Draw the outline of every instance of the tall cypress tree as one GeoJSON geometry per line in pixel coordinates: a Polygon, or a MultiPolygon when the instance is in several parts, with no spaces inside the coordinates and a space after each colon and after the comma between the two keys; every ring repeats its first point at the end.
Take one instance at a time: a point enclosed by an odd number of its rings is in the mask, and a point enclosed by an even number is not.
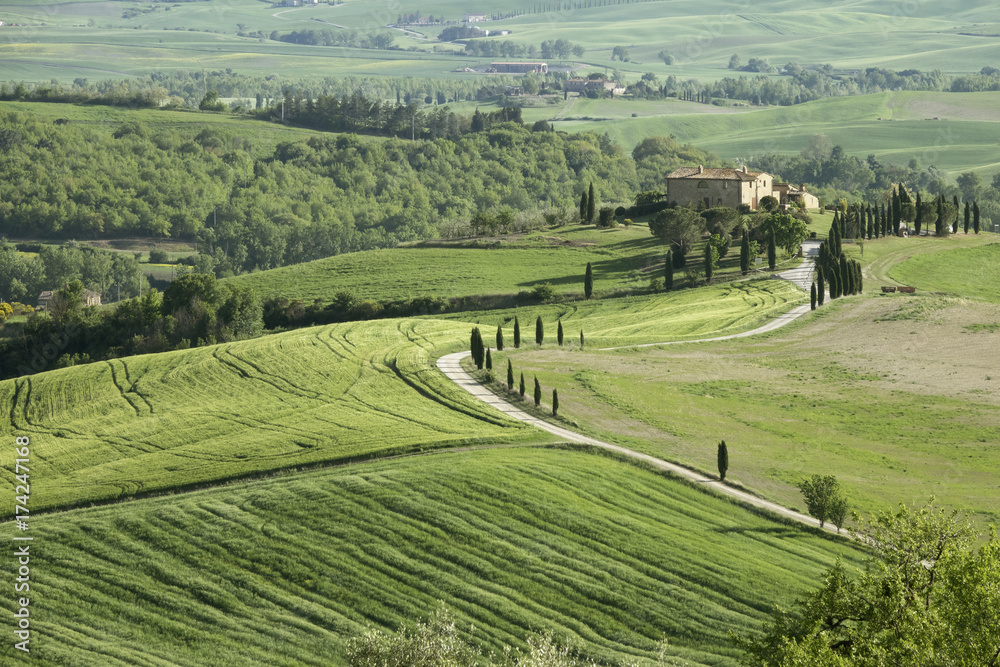
{"type": "Polygon", "coordinates": [[[810,302],[811,310],[815,310],[817,306],[817,287],[814,281],[811,285],[810,302]]]}
{"type": "Polygon", "coordinates": [[[952,224],[952,233],[957,234],[958,229],[959,219],[958,215],[961,208],[959,200],[957,195],[953,195],[953,204],[955,211],[955,217],[952,224]]]}
{"type": "Polygon", "coordinates": [[[720,442],[717,448],[717,463],[720,479],[720,481],[724,481],[728,468],[729,462],[728,449],[724,440],[720,442]]]}
{"type": "Polygon", "coordinates": [[[852,293],[852,282],[850,276],[850,270],[848,266],[847,260],[845,255],[841,255],[839,263],[840,265],[840,290],[842,294],[849,295],[852,293]]]}
{"type": "Polygon", "coordinates": [[[557,326],[557,341],[559,346],[562,346],[564,341],[564,333],[562,324],[560,319],[557,326]]]}
{"type": "Polygon", "coordinates": [[[496,349],[499,351],[503,351],[504,347],[504,340],[501,326],[498,324],[496,335],[496,349]]]}
{"type": "Polygon", "coordinates": [[[543,341],[544,335],[543,325],[542,320],[539,315],[536,320],[535,333],[535,340],[537,345],[541,346],[543,341]]]}
{"type": "Polygon", "coordinates": [[[943,193],[937,198],[937,209],[938,219],[935,224],[935,236],[942,236],[943,224],[944,198],[943,193]]]}
{"type": "Polygon", "coordinates": [[[541,401],[542,395],[542,391],[536,375],[534,378],[534,393],[533,395],[535,407],[539,406],[541,401]]]}
{"type": "Polygon", "coordinates": [[[916,194],[916,214],[914,223],[915,235],[919,236],[921,231],[923,215],[921,196],[919,189],[916,194]]]}
{"type": "Polygon", "coordinates": [[[591,182],[589,188],[587,207],[587,221],[592,224],[595,214],[596,204],[593,181],[591,182]]]}
{"type": "Polygon", "coordinates": [[[706,283],[710,283],[713,273],[714,265],[713,267],[712,247],[711,243],[706,243],[704,255],[704,267],[706,279],[706,283]]]}
{"type": "Polygon", "coordinates": [[[865,217],[867,221],[867,239],[871,240],[878,237],[874,229],[874,219],[871,205],[869,204],[864,212],[865,217]]]}
{"type": "Polygon", "coordinates": [[[840,288],[839,284],[838,271],[830,271],[829,276],[829,293],[831,300],[840,297],[840,288]]]}
{"type": "Polygon", "coordinates": [[[745,275],[749,272],[750,260],[749,253],[750,255],[749,235],[746,229],[744,228],[742,236],[740,256],[741,273],[745,275]]]}
{"type": "Polygon", "coordinates": [[[491,353],[490,348],[486,348],[485,367],[487,371],[491,373],[493,366],[491,353]]]}
{"type": "Polygon", "coordinates": [[[980,217],[980,209],[977,200],[973,204],[973,228],[976,235],[980,233],[981,226],[980,225],[981,222],[980,217]]]}
{"type": "Polygon", "coordinates": [[[591,263],[589,261],[586,266],[584,280],[584,289],[586,298],[591,298],[593,291],[593,272],[591,263]]]}
{"type": "Polygon", "coordinates": [[[971,220],[971,207],[970,202],[966,199],[964,209],[964,232],[967,236],[970,226],[971,220]]]}
{"type": "Polygon", "coordinates": [[[579,212],[581,223],[586,221],[587,210],[588,206],[587,192],[585,190],[581,195],[580,205],[579,208],[579,212]]]}
{"type": "Polygon", "coordinates": [[[554,388],[552,392],[552,415],[557,416],[559,406],[558,395],[557,389],[554,388]]]}
{"type": "Polygon", "coordinates": [[[520,398],[523,400],[526,390],[525,381],[523,372],[520,373],[519,392],[520,398]]]}
{"type": "Polygon", "coordinates": [[[665,290],[672,290],[674,281],[674,268],[673,263],[672,252],[669,248],[667,251],[666,258],[664,278],[664,286],[665,290]]]}
{"type": "Polygon", "coordinates": [[[513,391],[514,387],[514,378],[511,359],[508,359],[507,374],[507,387],[508,391],[513,391]]]}
{"type": "Polygon", "coordinates": [[[821,307],[824,303],[825,299],[825,290],[826,288],[822,268],[817,273],[817,297],[818,303],[821,307]]]}
{"type": "Polygon", "coordinates": [[[776,245],[774,231],[772,228],[768,235],[768,256],[769,270],[775,270],[776,266],[776,245]]]}
{"type": "Polygon", "coordinates": [[[514,346],[519,349],[521,341],[519,321],[517,315],[515,315],[514,324],[514,331],[513,335],[514,337],[514,346]]]}

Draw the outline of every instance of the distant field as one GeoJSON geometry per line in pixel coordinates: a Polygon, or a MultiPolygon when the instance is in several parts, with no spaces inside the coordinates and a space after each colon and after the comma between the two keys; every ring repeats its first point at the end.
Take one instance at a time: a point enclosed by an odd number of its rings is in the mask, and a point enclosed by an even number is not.
{"type": "MultiPolygon", "coordinates": [[[[736,654],[728,632],[756,633],[775,603],[788,606],[795,595],[818,585],[820,573],[842,557],[850,568],[858,565],[861,555],[842,541],[774,521],[691,486],[605,456],[568,450],[519,448],[439,454],[300,474],[295,476],[39,517],[33,527],[31,599],[32,627],[41,639],[30,647],[37,664],[276,666],[345,664],[344,642],[370,625],[390,630],[428,615],[442,601],[453,611],[463,635],[496,652],[505,644],[523,646],[528,635],[546,630],[579,645],[584,655],[610,665],[627,656],[653,666],[657,641],[668,638],[670,655],[694,666],[736,667],[736,654]]],[[[0,652],[4,663],[14,661],[12,642],[4,642],[0,652]]],[[[5,521],[0,534],[9,541],[14,525],[5,521]]]]}
{"type": "MultiPolygon", "coordinates": [[[[0,405],[9,418],[1,432],[31,435],[36,445],[32,474],[42,481],[31,496],[35,510],[124,497],[211,482],[272,470],[459,445],[545,439],[542,434],[507,419],[467,395],[429,366],[430,355],[453,350],[469,336],[469,325],[438,321],[396,320],[306,329],[245,342],[96,363],[0,382],[0,405]]],[[[0,453],[6,481],[12,482],[12,450],[0,453]]]]}
{"type": "Polygon", "coordinates": [[[1000,244],[995,243],[973,249],[957,249],[917,256],[903,262],[890,270],[890,276],[904,284],[939,293],[945,293],[958,297],[988,301],[996,304],[1000,303],[1000,244]]]}
{"type": "MultiPolygon", "coordinates": [[[[898,7],[870,0],[846,6],[813,0],[783,0],[763,6],[711,0],[696,7],[676,0],[540,11],[534,0],[511,0],[487,9],[497,12],[524,11],[522,16],[488,23],[487,28],[511,30],[510,40],[536,46],[546,39],[562,38],[585,46],[588,52],[578,61],[593,70],[616,67],[635,78],[644,72],[707,80],[726,76],[729,56],[765,57],[778,66],[793,60],[806,65],[829,63],[846,70],[873,66],[973,72],[995,60],[992,35],[1000,31],[1000,17],[992,5],[966,0],[958,5],[937,0],[898,7]],[[615,45],[629,48],[629,62],[610,60],[615,45]],[[662,50],[674,55],[676,64],[667,67],[656,55],[662,50]]],[[[27,25],[0,31],[0,52],[8,77],[40,80],[131,75],[152,70],[234,68],[243,73],[318,76],[357,74],[450,77],[469,60],[446,53],[460,47],[435,41],[440,25],[393,31],[400,51],[353,52],[349,49],[306,47],[236,36],[240,25],[247,33],[314,29],[384,31],[404,12],[415,10],[387,0],[349,0],[343,4],[285,8],[254,0],[212,0],[194,3],[132,5],[114,2],[2,1],[0,11],[8,21],[27,25]],[[125,10],[138,10],[133,17],[124,17],[125,10]]],[[[471,8],[454,0],[434,0],[420,7],[421,14],[456,22],[471,8]]]]}
{"type": "MultiPolygon", "coordinates": [[[[993,472],[1000,466],[1000,404],[995,386],[1000,376],[1000,360],[980,353],[994,345],[1000,321],[995,288],[996,245],[979,247],[987,238],[890,239],[887,254],[911,252],[918,255],[889,274],[920,286],[915,296],[880,294],[877,282],[868,286],[868,295],[835,300],[791,326],[764,336],[732,341],[605,353],[548,347],[498,353],[493,362],[504,368],[509,354],[516,372],[538,377],[545,392],[559,388],[560,414],[597,436],[711,473],[715,467],[715,444],[725,438],[730,450],[730,477],[788,506],[803,507],[795,483],[813,473],[834,474],[844,483],[853,506],[865,512],[897,502],[921,502],[933,495],[945,504],[971,511],[983,525],[1000,520],[1000,487],[993,472]],[[943,243],[964,248],[934,253],[943,243]],[[982,282],[978,292],[964,293],[966,287],[982,282]],[[923,294],[923,290],[950,293],[947,297],[923,294]]],[[[880,263],[882,240],[865,243],[865,262],[880,263]]]]}

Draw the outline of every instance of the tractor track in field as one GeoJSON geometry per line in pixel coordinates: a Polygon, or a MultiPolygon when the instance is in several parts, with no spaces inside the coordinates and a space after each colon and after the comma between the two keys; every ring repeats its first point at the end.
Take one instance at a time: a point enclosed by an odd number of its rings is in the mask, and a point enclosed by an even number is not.
{"type": "MultiPolygon", "coordinates": [[[[438,368],[461,388],[508,416],[546,431],[568,442],[593,446],[640,461],[654,468],[680,477],[735,499],[745,504],[815,528],[821,527],[818,520],[724,483],[716,478],[659,458],[572,431],[536,416],[509,402],[481,384],[461,367],[461,361],[471,355],[467,350],[442,356],[437,361],[438,368]]],[[[743,333],[704,339],[627,346],[623,348],[603,348],[607,350],[625,349],[685,343],[693,343],[732,339],[772,331],[793,321],[810,310],[809,304],[794,308],[764,325],[743,333]]],[[[806,260],[800,267],[781,273],[781,277],[807,289],[811,278],[814,258],[818,253],[818,241],[804,244],[806,260]]],[[[832,534],[839,533],[833,526],[826,524],[822,529],[832,534]]]]}

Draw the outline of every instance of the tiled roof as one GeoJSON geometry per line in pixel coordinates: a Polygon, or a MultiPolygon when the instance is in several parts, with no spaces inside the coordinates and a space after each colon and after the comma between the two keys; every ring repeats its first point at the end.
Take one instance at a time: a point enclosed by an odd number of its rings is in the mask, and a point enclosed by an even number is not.
{"type": "Polygon", "coordinates": [[[698,167],[683,167],[676,170],[667,176],[668,179],[674,179],[689,178],[701,180],[730,180],[753,181],[764,172],[752,171],[745,172],[732,168],[707,168],[700,172],[698,167]]]}

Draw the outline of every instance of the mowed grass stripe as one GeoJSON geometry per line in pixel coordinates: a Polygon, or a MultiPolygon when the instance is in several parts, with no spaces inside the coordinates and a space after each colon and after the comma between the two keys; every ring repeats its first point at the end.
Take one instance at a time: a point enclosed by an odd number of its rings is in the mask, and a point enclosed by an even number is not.
{"type": "MultiPolygon", "coordinates": [[[[765,617],[769,602],[787,602],[839,556],[855,564],[859,555],[850,546],[792,526],[776,523],[693,487],[603,455],[568,449],[513,448],[451,453],[355,466],[51,515],[38,522],[34,537],[47,546],[32,563],[44,574],[32,588],[41,641],[35,658],[38,664],[161,664],[164,655],[177,665],[342,664],[344,640],[370,624],[390,628],[428,613],[441,599],[453,609],[464,631],[474,621],[475,640],[497,650],[504,643],[521,644],[531,632],[548,629],[577,639],[588,656],[610,662],[627,654],[652,658],[658,638],[669,636],[672,653],[695,665],[736,665],[727,631],[753,632],[765,617]]],[[[14,649],[5,644],[0,653],[8,657],[14,649]]],[[[10,538],[9,523],[0,532],[10,538]]]]}
{"type": "MultiPolygon", "coordinates": [[[[432,368],[429,355],[441,344],[447,352],[469,336],[466,324],[426,320],[383,321],[300,330],[243,342],[80,366],[0,383],[0,406],[13,417],[3,431],[32,437],[32,473],[37,481],[32,498],[34,510],[126,497],[139,493],[208,483],[283,468],[467,444],[548,440],[548,436],[508,419],[461,391],[432,368]]],[[[13,484],[13,451],[0,453],[6,479],[13,484]]]]}

